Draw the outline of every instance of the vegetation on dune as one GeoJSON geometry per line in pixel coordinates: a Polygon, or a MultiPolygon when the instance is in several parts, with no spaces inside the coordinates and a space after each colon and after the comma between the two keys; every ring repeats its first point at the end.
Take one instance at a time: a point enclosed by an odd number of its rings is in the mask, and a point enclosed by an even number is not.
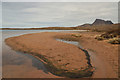
{"type": "Polygon", "coordinates": [[[104,38],[100,36],[96,36],[95,39],[100,40],[104,40],[104,38]]]}
{"type": "Polygon", "coordinates": [[[100,26],[102,27],[98,26],[94,27],[96,26],[91,27],[91,31],[96,32],[102,32],[102,34],[101,35],[97,35],[95,38],[95,39],[100,40],[108,40],[108,43],[115,44],[120,44],[119,40],[120,38],[120,30],[119,26],[120,28],[119,24],[113,24],[112,25],[100,26]]]}
{"type": "Polygon", "coordinates": [[[67,41],[78,41],[81,36],[82,35],[78,33],[78,34],[65,35],[54,36],[56,37],[54,38],[63,39],[67,41]]]}
{"type": "Polygon", "coordinates": [[[110,33],[112,34],[106,33],[102,33],[104,34],[98,35],[96,36],[95,39],[100,40],[104,40],[111,39],[116,37],[120,37],[116,34],[114,34],[110,33]]]}
{"type": "Polygon", "coordinates": [[[72,34],[71,36],[77,37],[81,37],[81,35],[79,34],[72,34]]]}
{"type": "Polygon", "coordinates": [[[115,44],[120,44],[120,38],[112,38],[114,39],[110,39],[108,42],[108,43],[115,44]]]}

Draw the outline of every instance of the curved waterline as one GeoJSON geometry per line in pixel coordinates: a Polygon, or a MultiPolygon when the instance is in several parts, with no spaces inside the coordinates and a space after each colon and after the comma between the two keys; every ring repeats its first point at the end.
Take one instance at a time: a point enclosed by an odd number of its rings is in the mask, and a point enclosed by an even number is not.
{"type": "Polygon", "coordinates": [[[56,39],[57,41],[61,41],[66,43],[71,44],[78,46],[81,50],[84,51],[87,57],[88,60],[88,64],[89,64],[95,69],[92,76],[91,77],[93,78],[95,77],[98,76],[98,74],[99,74],[99,76],[101,76],[101,77],[106,77],[106,68],[104,67],[104,62],[95,53],[95,52],[91,51],[91,50],[85,49],[82,46],[80,43],[76,41],[67,41],[63,39],[56,39]],[[96,74],[94,74],[95,72],[96,74]],[[100,73],[100,74],[99,74],[100,73]]]}
{"type": "Polygon", "coordinates": [[[61,39],[56,39],[57,41],[61,41],[66,43],[75,45],[85,53],[86,57],[87,61],[88,60],[87,64],[88,63],[90,67],[92,67],[91,63],[90,56],[87,50],[83,49],[81,45],[80,46],[79,42],[75,41],[68,41],[61,39]]]}

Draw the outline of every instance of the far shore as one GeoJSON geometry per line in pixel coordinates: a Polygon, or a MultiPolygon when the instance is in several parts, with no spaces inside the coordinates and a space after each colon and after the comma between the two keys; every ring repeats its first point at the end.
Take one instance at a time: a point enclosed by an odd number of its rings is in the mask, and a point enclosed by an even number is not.
{"type": "Polygon", "coordinates": [[[0,28],[0,30],[82,30],[77,28],[78,27],[46,27],[44,28],[0,28]]]}
{"type": "Polygon", "coordinates": [[[95,39],[96,34],[97,35],[100,35],[100,33],[96,32],[89,32],[71,33],[67,33],[49,32],[44,32],[42,33],[37,33],[27,34],[19,36],[7,38],[5,41],[7,45],[8,45],[13,48],[12,49],[33,55],[33,56],[37,56],[39,58],[44,62],[46,66],[50,71],[53,74],[60,76],[74,78],[88,77],[99,78],[117,78],[118,74],[118,49],[118,45],[116,45],[110,44],[105,41],[99,41],[95,39]],[[94,63],[90,62],[92,63],[88,64],[89,60],[89,57],[85,55],[85,53],[76,46],[71,44],[63,43],[65,42],[56,41],[56,39],[62,39],[70,41],[77,41],[82,45],[84,49],[94,52],[104,63],[104,64],[106,71],[105,70],[106,75],[100,75],[101,73],[101,69],[96,69],[94,73],[93,71],[94,63]]]}

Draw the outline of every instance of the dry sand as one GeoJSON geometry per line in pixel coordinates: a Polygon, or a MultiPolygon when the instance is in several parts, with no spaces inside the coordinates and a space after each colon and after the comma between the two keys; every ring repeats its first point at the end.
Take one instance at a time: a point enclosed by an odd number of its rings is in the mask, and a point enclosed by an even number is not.
{"type": "Polygon", "coordinates": [[[87,63],[88,61],[87,57],[84,52],[77,47],[77,46],[70,44],[65,43],[58,41],[55,40],[54,36],[65,35],[70,33],[63,33],[47,32],[43,32],[45,33],[40,33],[26,34],[21,36],[13,37],[6,39],[5,42],[14,49],[17,50],[21,51],[25,53],[31,54],[35,56],[40,57],[47,66],[49,66],[48,68],[53,74],[62,75],[60,76],[75,77],[79,77],[90,76],[92,73],[92,66],[91,66],[87,63]]]}
{"type": "MultiPolygon", "coordinates": [[[[98,57],[99,55],[100,60],[101,58],[102,63],[98,63],[100,64],[104,63],[104,67],[102,68],[105,68],[105,73],[107,74],[105,74],[107,78],[114,78],[118,77],[118,46],[120,45],[116,45],[108,43],[106,40],[102,41],[99,41],[95,39],[95,36],[100,34],[99,33],[93,32],[85,32],[87,33],[83,33],[81,38],[80,41],[79,41],[82,46],[88,50],[90,50],[94,52],[98,57]]],[[[99,70],[92,76],[97,77],[103,77],[99,74],[97,73],[100,73],[101,70],[99,70]]]]}

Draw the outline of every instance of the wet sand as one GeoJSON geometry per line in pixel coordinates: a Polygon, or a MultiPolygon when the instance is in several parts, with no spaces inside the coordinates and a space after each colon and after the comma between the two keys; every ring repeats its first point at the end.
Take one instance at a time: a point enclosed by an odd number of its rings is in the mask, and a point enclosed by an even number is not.
{"type": "MultiPolygon", "coordinates": [[[[79,75],[76,76],[79,77],[77,76],[81,77],[82,75],[82,77],[86,75],[87,77],[92,71],[92,66],[90,66],[87,62],[89,61],[85,58],[87,58],[84,52],[77,47],[77,46],[70,44],[65,43],[58,41],[55,40],[54,36],[58,36],[62,34],[62,35],[71,34],[69,33],[57,33],[53,32],[49,33],[50,32],[43,32],[45,33],[40,33],[26,34],[21,36],[13,37],[6,39],[5,42],[14,49],[17,50],[21,51],[25,53],[31,54],[38,57],[42,58],[42,59],[45,65],[46,64],[50,64],[46,66],[50,66],[52,62],[52,68],[53,66],[58,69],[59,69],[59,71],[52,72],[54,73],[58,75],[58,74],[62,74],[62,76],[67,75],[67,77],[70,76],[75,77],[71,75],[66,74],[68,73],[67,72],[71,73],[75,73],[75,74],[79,72],[79,75]]],[[[52,70],[54,71],[54,69],[52,70]]]]}

